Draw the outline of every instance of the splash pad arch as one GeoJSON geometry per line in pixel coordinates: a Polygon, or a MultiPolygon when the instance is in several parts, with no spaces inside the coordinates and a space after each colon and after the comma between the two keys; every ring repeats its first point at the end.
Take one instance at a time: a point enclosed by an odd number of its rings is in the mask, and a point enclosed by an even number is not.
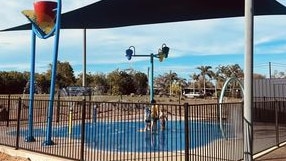
{"type": "Polygon", "coordinates": [[[242,94],[244,95],[244,87],[240,80],[239,79],[235,77],[230,77],[232,78],[228,78],[226,82],[225,82],[220,95],[219,100],[219,120],[220,130],[222,134],[223,138],[227,139],[225,133],[225,132],[223,128],[222,117],[222,108],[223,98],[228,85],[232,82],[238,82],[241,90],[242,90],[242,94]]]}

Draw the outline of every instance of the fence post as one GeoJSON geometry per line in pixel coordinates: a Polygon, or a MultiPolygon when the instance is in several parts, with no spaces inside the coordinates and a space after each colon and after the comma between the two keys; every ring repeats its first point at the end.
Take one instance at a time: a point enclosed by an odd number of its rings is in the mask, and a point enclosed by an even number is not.
{"type": "Polygon", "coordinates": [[[83,104],[82,109],[83,107],[82,114],[82,118],[81,133],[81,142],[80,157],[80,161],[84,161],[84,150],[85,134],[85,126],[86,110],[86,101],[84,98],[82,102],[83,104]]]}
{"type": "Polygon", "coordinates": [[[221,104],[219,102],[219,96],[217,99],[217,105],[216,112],[217,116],[216,114],[217,120],[218,121],[220,121],[220,108],[221,104]]]}
{"type": "Polygon", "coordinates": [[[91,90],[89,93],[89,106],[88,104],[89,111],[88,116],[89,114],[89,119],[90,119],[92,115],[91,114],[91,90]]]}
{"type": "Polygon", "coordinates": [[[7,111],[8,109],[8,114],[7,125],[5,126],[9,127],[9,123],[10,119],[9,121],[10,111],[11,100],[11,96],[9,93],[8,98],[8,107],[7,111]]]}
{"type": "Polygon", "coordinates": [[[59,122],[60,110],[60,92],[58,92],[57,106],[56,113],[56,122],[58,123],[59,122]]]}
{"type": "Polygon", "coordinates": [[[280,108],[280,101],[275,100],[275,107],[274,105],[275,109],[275,123],[276,137],[276,145],[279,146],[279,127],[278,123],[279,119],[279,113],[277,112],[279,112],[278,108],[280,108]]]}
{"type": "Polygon", "coordinates": [[[16,145],[15,149],[18,150],[19,148],[19,144],[20,130],[20,126],[21,112],[21,107],[22,103],[21,98],[20,96],[18,99],[18,108],[17,123],[16,138],[16,145]]]}
{"type": "Polygon", "coordinates": [[[184,117],[185,133],[185,161],[189,161],[189,128],[188,119],[189,111],[189,107],[188,103],[184,103],[184,117]]]}

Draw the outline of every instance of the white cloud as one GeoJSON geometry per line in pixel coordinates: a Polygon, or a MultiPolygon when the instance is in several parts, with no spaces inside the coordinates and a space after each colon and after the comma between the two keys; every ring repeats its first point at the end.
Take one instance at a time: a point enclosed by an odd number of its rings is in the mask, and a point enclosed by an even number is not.
{"type": "Polygon", "coordinates": [[[98,1],[100,0],[63,0],[62,3],[63,8],[63,12],[67,12],[75,9],[80,8],[82,7],[93,3],[98,1]]]}
{"type": "Polygon", "coordinates": [[[286,6],[286,0],[277,0],[277,1],[285,6],[286,6]]]}
{"type": "Polygon", "coordinates": [[[23,32],[21,31],[17,32],[9,32],[11,33],[5,32],[0,33],[0,44],[5,48],[23,48],[23,46],[28,46],[26,45],[30,44],[30,32],[23,32]],[[4,44],[6,45],[3,45],[4,44]]]}
{"type": "MultiPolygon", "coordinates": [[[[0,67],[1,70],[0,71],[17,71],[21,72],[26,71],[30,71],[30,64],[28,63],[14,64],[8,63],[10,64],[1,64],[0,67]]],[[[48,65],[38,64],[36,64],[36,71],[34,72],[41,73],[46,72],[48,69],[48,65]]]]}

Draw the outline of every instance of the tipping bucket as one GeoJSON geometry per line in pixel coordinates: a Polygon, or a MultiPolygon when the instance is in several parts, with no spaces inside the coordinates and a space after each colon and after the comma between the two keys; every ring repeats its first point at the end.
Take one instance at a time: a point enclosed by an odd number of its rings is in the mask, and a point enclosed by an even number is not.
{"type": "Polygon", "coordinates": [[[56,15],[56,10],[55,10],[57,7],[57,2],[51,1],[35,1],[34,4],[34,9],[36,17],[36,21],[38,24],[49,23],[53,23],[55,19],[56,15]]]}

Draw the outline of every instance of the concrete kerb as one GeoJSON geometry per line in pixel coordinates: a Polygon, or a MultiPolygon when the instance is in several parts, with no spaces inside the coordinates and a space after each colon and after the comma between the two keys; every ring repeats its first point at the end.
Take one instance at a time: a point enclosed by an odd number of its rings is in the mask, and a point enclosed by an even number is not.
{"type": "Polygon", "coordinates": [[[265,155],[270,153],[275,150],[281,147],[286,145],[286,142],[282,142],[284,143],[281,143],[277,146],[272,147],[261,152],[254,155],[253,158],[253,159],[257,159],[265,155]]]}
{"type": "Polygon", "coordinates": [[[15,150],[15,148],[13,148],[5,146],[0,145],[0,152],[2,152],[11,156],[26,158],[28,158],[32,161],[72,161],[68,159],[65,159],[48,155],[43,154],[29,151],[18,149],[20,150],[15,150]]]}

